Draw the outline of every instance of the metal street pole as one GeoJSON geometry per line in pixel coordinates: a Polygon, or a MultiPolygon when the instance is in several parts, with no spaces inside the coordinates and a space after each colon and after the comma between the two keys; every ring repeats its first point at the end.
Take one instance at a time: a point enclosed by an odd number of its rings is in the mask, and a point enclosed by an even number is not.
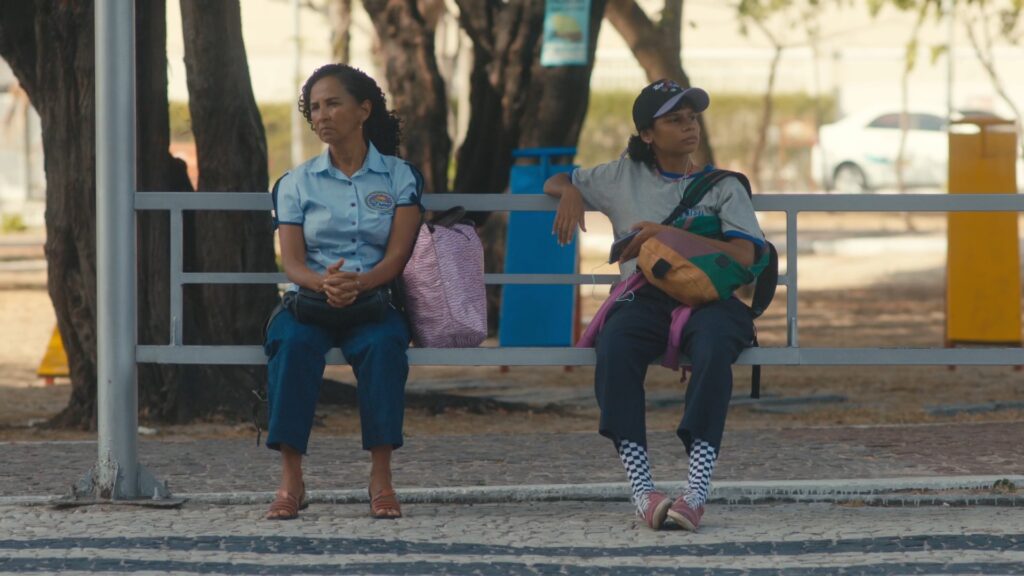
{"type": "Polygon", "coordinates": [[[73,490],[76,496],[91,496],[104,500],[134,500],[142,497],[158,499],[168,496],[166,485],[160,485],[139,465],[137,455],[138,407],[136,349],[136,237],[134,203],[136,188],[135,159],[135,86],[134,3],[121,0],[95,0],[96,194],[97,274],[98,459],[95,469],[73,490]]]}

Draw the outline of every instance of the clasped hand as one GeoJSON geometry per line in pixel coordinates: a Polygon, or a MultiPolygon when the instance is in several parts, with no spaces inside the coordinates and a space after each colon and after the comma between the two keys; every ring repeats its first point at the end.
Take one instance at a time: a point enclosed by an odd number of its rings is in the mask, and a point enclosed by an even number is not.
{"type": "Polygon", "coordinates": [[[353,303],[359,295],[361,285],[357,273],[341,271],[341,267],[345,262],[343,258],[334,264],[328,267],[326,272],[321,278],[320,292],[326,294],[328,304],[338,308],[343,308],[353,303]]]}

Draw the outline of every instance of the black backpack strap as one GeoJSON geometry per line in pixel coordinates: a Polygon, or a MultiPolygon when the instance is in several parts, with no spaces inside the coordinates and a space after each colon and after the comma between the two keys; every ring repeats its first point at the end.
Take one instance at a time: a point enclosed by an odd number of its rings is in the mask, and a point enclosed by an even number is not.
{"type": "Polygon", "coordinates": [[[272,202],[273,206],[272,211],[272,229],[275,230],[279,227],[279,223],[277,206],[278,192],[280,183],[287,174],[287,172],[277,179],[271,189],[272,202]]]}
{"type": "Polygon", "coordinates": [[[662,221],[662,225],[669,225],[680,215],[687,210],[697,205],[715,185],[728,177],[736,177],[747,191],[748,196],[752,194],[749,181],[744,174],[727,170],[717,169],[711,169],[697,176],[686,188],[683,198],[668,217],[662,221]]]}
{"type": "Polygon", "coordinates": [[[416,166],[408,162],[404,162],[410,169],[414,177],[416,190],[417,204],[419,207],[421,214],[425,211],[422,204],[422,198],[425,185],[425,179],[421,171],[416,166]]]}
{"type": "MultiPolygon", "coordinates": [[[[743,173],[726,170],[712,169],[700,175],[687,186],[684,197],[662,224],[669,225],[681,214],[699,203],[716,184],[729,177],[736,178],[747,192],[748,197],[752,197],[752,189],[748,178],[743,173]]],[[[766,240],[766,246],[769,251],[769,263],[757,278],[751,309],[752,318],[758,318],[765,310],[773,298],[776,291],[778,280],[778,256],[776,248],[766,240]]],[[[761,365],[753,365],[751,379],[751,398],[760,398],[761,365]]],[[[759,347],[755,326],[754,337],[750,347],[759,347]]]]}
{"type": "MultiPolygon", "coordinates": [[[[761,367],[758,363],[752,366],[751,383],[751,388],[750,397],[756,399],[760,398],[761,367]]],[[[755,325],[754,332],[754,337],[750,347],[755,348],[759,346],[756,329],[755,325]]]]}
{"type": "Polygon", "coordinates": [[[754,318],[757,318],[763,314],[773,299],[778,285],[778,253],[776,247],[766,240],[765,246],[769,253],[769,260],[766,266],[757,278],[752,299],[751,309],[751,313],[754,318]]]}

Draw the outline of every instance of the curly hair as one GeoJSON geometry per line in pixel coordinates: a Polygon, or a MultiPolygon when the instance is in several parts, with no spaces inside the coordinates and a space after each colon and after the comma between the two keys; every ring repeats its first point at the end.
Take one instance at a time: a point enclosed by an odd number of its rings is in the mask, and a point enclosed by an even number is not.
{"type": "Polygon", "coordinates": [[[327,64],[316,69],[303,85],[298,102],[298,108],[312,129],[311,113],[309,100],[312,87],[320,80],[329,76],[337,78],[344,88],[360,103],[370,100],[371,108],[370,116],[363,125],[363,139],[374,144],[380,153],[388,155],[398,155],[401,133],[401,121],[393,112],[388,110],[384,93],[375,80],[361,70],[345,64],[327,64]]]}
{"type": "Polygon", "coordinates": [[[627,147],[627,155],[631,160],[642,162],[652,169],[657,169],[656,157],[652,146],[644,141],[639,135],[632,135],[629,139],[627,147]]]}

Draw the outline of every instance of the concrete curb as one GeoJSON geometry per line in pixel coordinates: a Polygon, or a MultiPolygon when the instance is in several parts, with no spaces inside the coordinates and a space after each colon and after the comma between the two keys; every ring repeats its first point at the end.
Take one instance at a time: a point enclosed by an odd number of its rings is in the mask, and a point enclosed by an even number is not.
{"type": "MultiPolygon", "coordinates": [[[[979,505],[1008,506],[1024,506],[1024,490],[1002,493],[993,492],[993,485],[999,482],[1024,487],[1024,475],[1002,476],[962,476],[774,481],[720,481],[713,485],[710,502],[723,504],[818,503],[839,503],[874,506],[979,505]]],[[[462,504],[566,501],[628,501],[630,493],[628,483],[618,483],[420,488],[399,488],[400,498],[405,503],[462,504]]],[[[172,497],[195,503],[219,505],[265,504],[273,500],[273,491],[258,492],[182,493],[172,497]]],[[[310,490],[308,499],[313,503],[349,504],[369,502],[367,493],[360,489],[348,490],[310,490]]],[[[0,498],[0,506],[54,504],[58,496],[14,496],[0,498]]],[[[671,494],[683,492],[686,482],[663,482],[658,487],[671,494]]]]}

